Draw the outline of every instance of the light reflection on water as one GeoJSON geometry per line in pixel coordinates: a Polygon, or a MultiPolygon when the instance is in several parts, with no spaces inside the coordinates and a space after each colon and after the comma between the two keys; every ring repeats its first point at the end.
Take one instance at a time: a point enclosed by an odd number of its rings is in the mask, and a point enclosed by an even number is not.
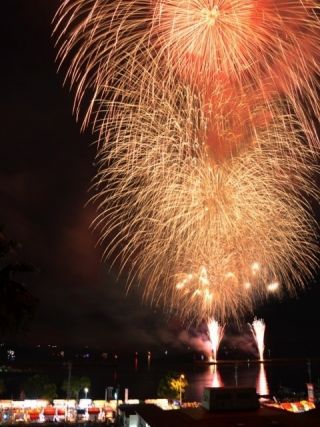
{"type": "MultiPolygon", "coordinates": [[[[293,392],[306,393],[306,383],[312,382],[320,386],[320,359],[303,359],[299,360],[286,359],[268,360],[263,363],[256,361],[240,361],[236,364],[228,361],[223,361],[211,365],[204,362],[184,362],[154,359],[150,351],[141,355],[136,353],[131,359],[118,358],[114,363],[108,365],[104,364],[86,363],[82,365],[74,363],[72,374],[76,376],[87,376],[91,382],[91,393],[94,398],[99,399],[105,396],[105,390],[109,387],[114,389],[119,388],[121,397],[125,388],[129,388],[129,398],[144,399],[157,397],[158,388],[161,380],[170,373],[174,372],[185,375],[189,384],[185,393],[185,399],[191,401],[201,401],[204,387],[217,387],[230,386],[255,387],[260,396],[269,394],[274,397],[280,390],[289,389],[293,392]]],[[[18,398],[23,383],[32,372],[12,372],[8,374],[8,393],[18,398]]],[[[66,378],[66,369],[63,364],[55,373],[55,379],[62,381],[66,378]]],[[[42,369],[48,376],[52,374],[52,365],[45,365],[42,369]]]]}
{"type": "Polygon", "coordinates": [[[266,372],[265,367],[263,363],[260,363],[259,373],[258,374],[256,382],[256,390],[259,395],[264,396],[269,394],[269,387],[266,372]]]}
{"type": "MultiPolygon", "coordinates": [[[[85,374],[91,378],[92,386],[92,393],[96,396],[102,396],[106,387],[119,385],[120,389],[129,388],[129,394],[131,398],[143,399],[156,397],[160,381],[169,373],[174,372],[185,375],[189,384],[185,393],[185,399],[191,401],[201,401],[204,387],[219,387],[228,386],[255,387],[259,395],[276,394],[282,386],[291,388],[295,391],[306,391],[306,384],[309,380],[308,366],[305,360],[300,361],[288,360],[260,363],[256,361],[233,363],[223,362],[216,364],[197,363],[159,362],[153,359],[150,353],[142,356],[133,357],[130,364],[120,361],[117,367],[112,369],[107,367],[95,370],[86,369],[85,374]]],[[[320,376],[320,361],[313,361],[311,374],[314,383],[318,383],[320,376]]]]}
{"type": "Polygon", "coordinates": [[[186,399],[201,401],[201,399],[204,387],[217,387],[232,386],[255,387],[259,395],[263,396],[268,395],[270,391],[266,366],[262,363],[251,363],[246,364],[240,364],[212,365],[204,366],[203,369],[198,369],[193,372],[189,373],[189,386],[186,395],[186,399]]]}
{"type": "MultiPolygon", "coordinates": [[[[136,383],[132,388],[133,394],[139,394],[140,399],[145,395],[149,396],[151,395],[156,396],[156,391],[159,383],[159,379],[163,378],[168,372],[176,372],[185,374],[189,384],[185,394],[185,400],[192,400],[201,401],[203,393],[204,387],[222,387],[226,386],[255,387],[260,396],[272,395],[278,392],[280,387],[284,386],[290,388],[295,391],[306,391],[306,384],[309,380],[310,373],[308,369],[307,359],[298,361],[287,359],[288,360],[268,361],[264,362],[252,361],[233,363],[223,362],[215,364],[198,363],[178,364],[159,364],[155,361],[145,363],[144,367],[139,365],[139,370],[135,372],[137,376],[136,383]]],[[[315,359],[312,363],[312,370],[313,382],[319,382],[320,374],[320,361],[315,359]]]]}
{"type": "Polygon", "coordinates": [[[210,365],[210,370],[212,375],[211,386],[214,387],[223,387],[223,385],[224,385],[219,372],[218,369],[217,365],[210,365]]]}

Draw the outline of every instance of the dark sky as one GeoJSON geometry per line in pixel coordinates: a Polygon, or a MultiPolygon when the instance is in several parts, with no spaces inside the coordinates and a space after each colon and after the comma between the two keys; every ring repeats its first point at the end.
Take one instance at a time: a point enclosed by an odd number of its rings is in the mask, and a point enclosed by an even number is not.
{"type": "MultiPolygon", "coordinates": [[[[0,224],[4,225],[9,237],[19,240],[23,245],[21,252],[22,258],[37,266],[40,271],[36,276],[26,278],[26,282],[40,302],[36,318],[29,326],[29,330],[19,337],[20,342],[63,343],[69,342],[79,345],[101,346],[134,350],[140,347],[175,344],[179,333],[178,320],[165,318],[161,311],[155,312],[141,303],[141,298],[132,292],[126,296],[122,281],[116,281],[115,274],[108,271],[101,261],[101,249],[94,247],[98,237],[88,229],[94,216],[94,206],[84,207],[89,198],[88,190],[95,170],[93,166],[95,149],[92,145],[93,139],[89,132],[81,134],[79,126],[72,115],[72,97],[67,88],[63,88],[63,75],[57,75],[51,21],[59,3],[57,0],[1,0],[0,9],[1,19],[1,42],[0,69],[1,76],[0,177],[0,224]]],[[[300,346],[309,354],[320,354],[319,313],[320,292],[317,283],[296,299],[287,299],[281,302],[271,302],[257,310],[257,314],[265,318],[267,325],[267,345],[288,355],[300,346]]]]}

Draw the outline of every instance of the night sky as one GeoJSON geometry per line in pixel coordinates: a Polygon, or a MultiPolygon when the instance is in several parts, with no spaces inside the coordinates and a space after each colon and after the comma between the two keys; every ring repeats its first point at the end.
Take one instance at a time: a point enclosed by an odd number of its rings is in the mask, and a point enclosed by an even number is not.
{"type": "MultiPolygon", "coordinates": [[[[85,206],[90,197],[89,186],[94,174],[94,137],[88,132],[82,133],[72,114],[72,96],[67,87],[63,88],[63,74],[57,74],[51,21],[59,3],[57,0],[1,0],[0,10],[1,16],[1,90],[0,221],[9,237],[22,242],[21,258],[37,267],[40,272],[25,278],[26,285],[39,300],[38,312],[27,330],[14,339],[24,343],[50,343],[97,346],[134,351],[140,348],[179,345],[179,320],[166,318],[160,309],[155,311],[142,304],[139,294],[134,292],[125,293],[124,279],[116,280],[116,273],[101,262],[102,249],[95,245],[99,237],[90,230],[90,224],[94,217],[94,205],[85,206]]],[[[264,317],[267,325],[267,345],[276,353],[287,355],[300,353],[295,350],[300,347],[305,354],[320,356],[319,314],[320,290],[319,279],[297,298],[286,299],[280,302],[272,301],[257,310],[256,315],[264,317]]]]}

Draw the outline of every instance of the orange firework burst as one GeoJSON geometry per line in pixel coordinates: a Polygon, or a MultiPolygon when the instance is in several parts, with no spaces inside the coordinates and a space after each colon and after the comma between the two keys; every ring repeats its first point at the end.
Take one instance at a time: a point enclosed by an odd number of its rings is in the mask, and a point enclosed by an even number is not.
{"type": "Polygon", "coordinates": [[[271,84],[283,92],[291,94],[294,89],[301,90],[307,86],[309,80],[318,73],[319,45],[318,41],[319,21],[316,14],[318,3],[312,0],[233,0],[154,0],[154,29],[160,53],[165,52],[171,67],[178,70],[179,74],[198,82],[202,77],[210,88],[216,84],[217,79],[227,79],[229,84],[251,84],[256,89],[271,84]]]}
{"type": "Polygon", "coordinates": [[[319,4],[312,0],[258,0],[254,2],[250,0],[154,0],[154,31],[156,40],[158,61],[162,63],[165,57],[168,68],[189,84],[209,97],[217,85],[223,85],[235,96],[245,88],[247,108],[252,107],[252,97],[259,93],[268,101],[273,97],[286,96],[307,132],[311,142],[318,144],[318,140],[309,116],[306,112],[308,108],[315,112],[315,116],[319,118],[319,109],[317,96],[320,52],[319,36],[320,28],[317,12],[319,4]],[[301,104],[301,100],[308,105],[307,109],[301,104]]]}
{"type": "MultiPolygon", "coordinates": [[[[234,97],[244,93],[248,98],[246,102],[249,110],[256,94],[268,102],[279,95],[285,96],[303,124],[310,139],[315,138],[315,132],[307,117],[307,111],[313,110],[318,118],[317,77],[320,52],[318,38],[320,26],[317,11],[319,7],[315,0],[182,0],[120,0],[116,2],[101,0],[64,0],[56,19],[56,31],[60,31],[59,42],[60,47],[59,54],[62,62],[70,57],[69,75],[73,85],[78,86],[75,101],[77,111],[86,91],[90,90],[92,98],[85,120],[86,125],[92,113],[96,117],[101,100],[112,97],[114,88],[120,86],[127,91],[132,91],[131,79],[137,72],[136,68],[142,65],[149,71],[149,85],[153,85],[153,78],[160,74],[165,81],[181,79],[210,100],[211,93],[215,92],[217,85],[223,86],[234,97]]],[[[136,103],[145,94],[136,93],[136,103]]],[[[145,82],[141,82],[141,90],[145,90],[145,82]]]]}

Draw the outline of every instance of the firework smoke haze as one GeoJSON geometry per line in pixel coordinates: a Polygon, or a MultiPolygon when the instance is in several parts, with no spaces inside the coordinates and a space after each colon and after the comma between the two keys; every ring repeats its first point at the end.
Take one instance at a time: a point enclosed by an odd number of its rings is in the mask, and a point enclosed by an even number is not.
{"type": "Polygon", "coordinates": [[[312,176],[316,154],[314,128],[307,119],[307,109],[317,115],[316,78],[318,53],[316,3],[310,0],[209,1],[129,0],[110,1],[94,0],[65,0],[56,16],[60,62],[70,62],[66,77],[76,89],[74,109],[78,117],[84,97],[91,99],[82,125],[91,123],[97,138],[99,168],[94,185],[97,214],[95,226],[101,233],[100,243],[105,245],[105,257],[120,262],[129,277],[129,287],[137,282],[142,284],[144,297],[155,304],[161,304],[169,311],[176,311],[185,319],[217,318],[221,321],[230,316],[238,317],[270,293],[268,285],[277,283],[276,293],[292,292],[314,273],[317,247],[309,200],[318,196],[312,176]],[[298,100],[302,92],[306,108],[298,100]]]}

